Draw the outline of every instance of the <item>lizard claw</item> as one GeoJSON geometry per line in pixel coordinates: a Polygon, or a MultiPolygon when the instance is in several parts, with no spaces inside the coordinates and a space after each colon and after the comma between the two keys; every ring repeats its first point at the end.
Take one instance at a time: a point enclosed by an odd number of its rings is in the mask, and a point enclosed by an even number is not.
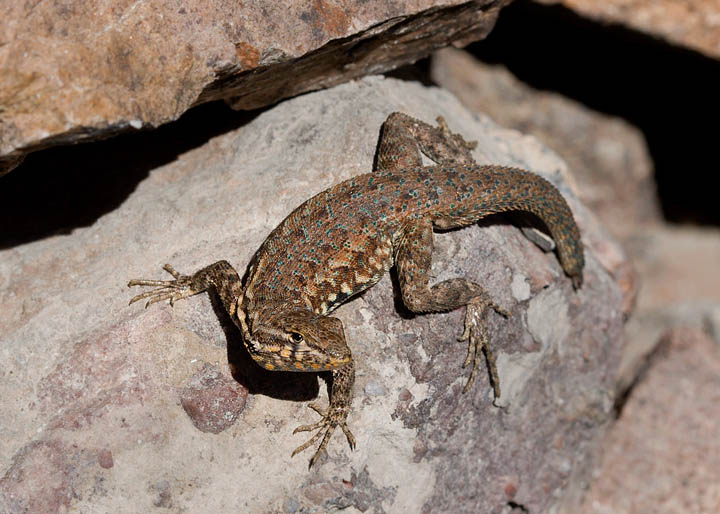
{"type": "Polygon", "coordinates": [[[173,276],[175,280],[141,280],[133,279],[128,282],[128,287],[139,286],[146,286],[155,287],[155,289],[149,290],[134,296],[129,302],[129,304],[148,298],[145,308],[154,303],[162,301],[168,300],[172,307],[176,301],[193,295],[197,293],[192,286],[191,277],[182,275],[175,270],[168,263],[162,268],[173,276]]]}
{"type": "Polygon", "coordinates": [[[311,468],[325,452],[325,449],[336,427],[340,427],[344,433],[352,450],[354,450],[356,445],[356,441],[353,435],[347,426],[345,419],[348,413],[341,409],[322,409],[313,403],[308,406],[323,417],[321,420],[313,424],[300,426],[294,429],[293,434],[309,431],[317,431],[311,438],[293,451],[291,457],[295,456],[314,444],[323,435],[321,442],[309,463],[309,468],[311,468]]]}
{"type": "Polygon", "coordinates": [[[472,364],[471,374],[463,389],[463,393],[468,392],[479,370],[482,353],[484,354],[489,371],[495,399],[500,398],[500,386],[495,357],[489,346],[489,339],[487,331],[487,312],[492,309],[507,318],[511,316],[510,312],[486,298],[478,297],[470,301],[467,306],[463,334],[459,337],[459,341],[468,341],[468,352],[462,367],[465,368],[472,364]]]}

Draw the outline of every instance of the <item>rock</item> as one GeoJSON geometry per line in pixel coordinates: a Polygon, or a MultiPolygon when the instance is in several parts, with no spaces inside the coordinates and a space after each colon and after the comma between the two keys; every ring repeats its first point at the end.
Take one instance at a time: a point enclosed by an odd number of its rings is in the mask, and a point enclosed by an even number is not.
{"type": "Polygon", "coordinates": [[[88,2],[39,3],[9,2],[0,7],[0,175],[20,163],[25,154],[52,146],[105,138],[121,132],[153,127],[176,119],[191,106],[218,99],[231,99],[237,109],[253,109],[271,104],[281,99],[410,63],[430,54],[434,49],[451,44],[463,45],[486,36],[505,1],[424,0],[419,2],[344,2],[341,7],[330,1],[284,3],[201,1],[175,3],[125,1],[108,3],[95,0],[88,2]]]}
{"type": "Polygon", "coordinates": [[[641,231],[626,240],[626,247],[637,271],[638,281],[642,283],[635,313],[626,325],[627,343],[618,371],[618,385],[621,393],[635,382],[638,372],[648,366],[647,359],[666,332],[677,326],[681,326],[699,331],[706,330],[720,345],[720,332],[717,327],[720,310],[720,276],[714,271],[720,261],[720,230],[708,227],[670,226],[659,226],[641,231]]]}
{"type": "Polygon", "coordinates": [[[207,364],[197,374],[192,377],[181,393],[181,405],[197,429],[201,431],[217,434],[232,426],[244,409],[248,392],[247,388],[241,386],[229,376],[223,375],[217,367],[207,364]]]}
{"type": "Polygon", "coordinates": [[[560,4],[586,17],[592,18],[603,23],[623,25],[648,34],[697,51],[716,59],[720,56],[720,33],[717,29],[717,21],[720,14],[718,3],[712,0],[687,0],[680,2],[673,0],[613,0],[609,1],[589,0],[538,0],[539,3],[550,4],[560,4]]]}
{"type": "Polygon", "coordinates": [[[615,371],[623,348],[622,289],[598,258],[597,245],[612,244],[563,180],[564,163],[537,140],[468,113],[450,93],[410,82],[374,77],[292,99],[152,171],[120,205],[87,227],[0,250],[0,305],[2,379],[0,383],[0,511],[147,512],[158,506],[189,512],[323,511],[349,507],[368,512],[496,512],[513,506],[537,512],[549,511],[568,494],[568,485],[585,479],[593,465],[592,455],[612,415],[615,371]],[[328,395],[314,374],[269,372],[255,366],[241,345],[238,333],[213,298],[203,294],[174,305],[128,306],[130,278],[166,278],[160,267],[167,262],[185,273],[225,257],[241,271],[272,228],[303,200],[338,181],[371,170],[380,124],[396,109],[429,121],[442,114],[452,129],[479,143],[475,155],[478,162],[520,166],[542,173],[566,195],[583,234],[587,262],[584,287],[575,292],[553,253],[545,253],[526,239],[507,217],[495,217],[467,229],[438,235],[432,273],[436,280],[466,275],[484,283],[495,300],[513,313],[509,319],[491,314],[489,328],[504,393],[496,408],[486,374],[481,372],[469,394],[460,393],[468,374],[461,369],[467,346],[459,340],[463,311],[411,317],[399,303],[389,275],[360,297],[338,308],[358,368],[349,424],[357,439],[357,451],[351,452],[341,434],[335,434],[320,465],[308,472],[309,451],[291,460],[290,452],[306,440],[291,429],[318,419],[303,403],[319,393],[321,405],[328,395]],[[241,387],[249,390],[246,406],[234,410],[238,418],[217,433],[200,429],[181,404],[195,383],[231,387],[230,368],[241,387]]]}
{"type": "Polygon", "coordinates": [[[603,513],[624,512],[661,512],[665,513],[716,512],[720,509],[720,412],[720,348],[701,330],[675,327],[664,334],[660,348],[646,374],[635,387],[608,439],[601,464],[595,473],[598,478],[592,485],[582,506],[569,512],[603,513]]]}
{"type": "Polygon", "coordinates": [[[700,227],[667,225],[639,232],[627,241],[627,248],[637,265],[638,273],[648,280],[638,296],[638,307],[647,310],[659,309],[672,305],[686,304],[691,302],[720,303],[720,273],[716,273],[720,258],[720,229],[713,227],[700,227]]]}

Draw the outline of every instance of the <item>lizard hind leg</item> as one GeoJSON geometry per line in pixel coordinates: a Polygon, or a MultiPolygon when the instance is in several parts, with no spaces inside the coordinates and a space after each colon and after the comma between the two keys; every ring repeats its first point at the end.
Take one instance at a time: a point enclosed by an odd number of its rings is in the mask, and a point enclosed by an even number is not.
{"type": "Polygon", "coordinates": [[[487,327],[487,314],[492,309],[506,317],[510,317],[510,312],[484,297],[475,297],[467,304],[464,325],[464,333],[459,337],[459,341],[468,341],[468,353],[462,368],[468,367],[472,363],[471,373],[463,390],[464,393],[468,392],[477,374],[483,353],[487,363],[495,399],[499,398],[501,394],[499,378],[494,354],[490,348],[487,327]]]}
{"type": "Polygon", "coordinates": [[[437,117],[438,126],[433,126],[403,113],[395,112],[390,114],[383,124],[377,152],[376,171],[395,171],[405,168],[423,167],[421,152],[438,164],[474,163],[471,150],[476,146],[477,142],[467,142],[461,135],[451,132],[443,117],[437,117]]]}
{"type": "Polygon", "coordinates": [[[448,311],[466,305],[464,330],[460,340],[468,342],[468,352],[463,367],[472,365],[470,375],[464,389],[464,393],[469,390],[479,370],[483,354],[486,360],[496,400],[500,395],[500,384],[494,356],[489,345],[487,326],[487,316],[491,309],[508,318],[510,313],[492,301],[489,295],[482,286],[463,278],[449,279],[429,287],[429,275],[433,245],[432,221],[426,219],[415,221],[406,226],[396,252],[396,264],[403,301],[410,310],[417,313],[438,312],[448,311]]]}

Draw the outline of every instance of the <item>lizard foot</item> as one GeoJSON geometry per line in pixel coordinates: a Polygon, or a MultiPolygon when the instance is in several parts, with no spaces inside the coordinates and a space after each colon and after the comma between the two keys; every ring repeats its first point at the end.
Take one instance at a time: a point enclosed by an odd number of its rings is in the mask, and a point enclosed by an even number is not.
{"type": "Polygon", "coordinates": [[[318,430],[309,440],[294,450],[291,456],[292,457],[313,445],[320,437],[324,433],[322,440],[317,450],[311,459],[309,465],[309,469],[313,466],[324,451],[334,430],[338,425],[342,429],[352,450],[356,445],[356,441],[346,424],[347,411],[343,409],[333,409],[332,407],[327,410],[322,409],[315,404],[309,404],[309,407],[322,416],[322,419],[316,423],[297,427],[293,432],[294,435],[295,433],[318,430]]]}
{"type": "Polygon", "coordinates": [[[166,300],[169,300],[171,307],[177,301],[192,296],[197,293],[192,283],[192,277],[180,274],[167,263],[162,268],[173,276],[175,280],[130,280],[127,287],[140,286],[153,286],[157,289],[150,290],[137,295],[130,300],[129,304],[148,298],[145,308],[154,303],[166,300]]]}
{"type": "Polygon", "coordinates": [[[460,149],[468,150],[472,150],[476,148],[478,144],[478,141],[467,141],[459,134],[454,133],[450,130],[444,117],[438,115],[436,121],[443,135],[444,140],[456,148],[457,153],[461,153],[460,149]]]}
{"type": "Polygon", "coordinates": [[[487,315],[490,308],[507,318],[512,314],[485,297],[476,297],[467,304],[463,335],[458,340],[468,342],[468,353],[463,365],[463,369],[472,363],[472,368],[470,376],[462,392],[468,392],[480,368],[481,355],[484,354],[490,374],[495,399],[500,398],[500,386],[495,357],[490,348],[487,330],[487,315]]]}

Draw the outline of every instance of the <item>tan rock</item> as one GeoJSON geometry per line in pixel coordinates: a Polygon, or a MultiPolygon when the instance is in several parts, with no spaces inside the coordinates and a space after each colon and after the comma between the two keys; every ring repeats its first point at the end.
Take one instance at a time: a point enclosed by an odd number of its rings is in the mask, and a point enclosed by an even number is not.
{"type": "Polygon", "coordinates": [[[618,371],[618,386],[621,392],[632,384],[639,371],[647,366],[647,357],[651,355],[664,333],[676,326],[690,327],[696,330],[707,330],[720,345],[719,315],[720,311],[720,275],[717,271],[717,264],[720,260],[720,230],[708,227],[672,226],[660,226],[641,231],[626,240],[626,248],[642,285],[638,296],[636,312],[626,325],[627,344],[618,371]]]}
{"type": "Polygon", "coordinates": [[[177,118],[191,106],[212,100],[232,98],[235,108],[250,109],[268,105],[281,99],[415,61],[448,44],[464,44],[484,37],[492,26],[501,3],[482,0],[464,3],[460,0],[429,0],[401,3],[376,0],[348,4],[329,1],[266,2],[258,0],[243,2],[203,1],[193,0],[179,4],[150,0],[109,2],[95,0],[60,2],[4,2],[0,4],[0,175],[18,164],[27,153],[51,146],[104,138],[120,132],[161,125],[177,118]]]}
{"type": "Polygon", "coordinates": [[[644,278],[644,286],[639,294],[638,307],[643,310],[657,310],[673,305],[686,304],[691,302],[720,304],[720,273],[717,268],[720,261],[720,229],[710,227],[674,226],[670,225],[640,232],[628,240],[626,245],[636,264],[639,274],[644,278]]]}
{"type": "Polygon", "coordinates": [[[536,1],[547,4],[561,4],[583,15],[603,22],[621,24],[697,51],[716,59],[720,57],[720,3],[716,0],[544,0],[536,1]]]}

